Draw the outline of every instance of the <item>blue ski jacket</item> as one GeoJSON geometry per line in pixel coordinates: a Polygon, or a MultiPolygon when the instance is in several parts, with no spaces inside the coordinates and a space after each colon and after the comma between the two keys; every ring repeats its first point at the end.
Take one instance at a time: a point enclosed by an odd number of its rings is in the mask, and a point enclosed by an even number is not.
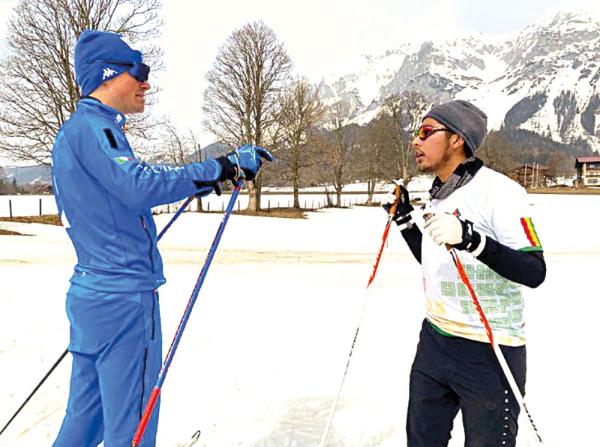
{"type": "Polygon", "coordinates": [[[90,289],[106,292],[129,292],[154,290],[165,282],[161,257],[157,249],[156,227],[150,211],[151,207],[176,201],[197,193],[205,193],[208,188],[198,189],[193,180],[207,184],[216,183],[221,176],[222,166],[214,159],[182,166],[150,165],[138,161],[132,151],[123,129],[126,119],[120,112],[92,98],[84,97],[79,101],[75,112],[60,128],[55,140],[52,158],[52,181],[59,214],[77,253],[77,261],[71,283],[90,289]]]}

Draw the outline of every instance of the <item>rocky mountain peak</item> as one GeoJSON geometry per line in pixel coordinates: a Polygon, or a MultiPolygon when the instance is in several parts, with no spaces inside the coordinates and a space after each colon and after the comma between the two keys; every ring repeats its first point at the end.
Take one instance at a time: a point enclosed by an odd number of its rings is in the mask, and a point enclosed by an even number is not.
{"type": "Polygon", "coordinates": [[[364,57],[364,68],[336,79],[324,81],[321,86],[321,93],[326,102],[336,98],[349,100],[356,109],[356,121],[361,124],[371,120],[384,99],[390,95],[413,91],[421,93],[433,104],[456,98],[473,101],[488,113],[490,128],[497,129],[503,126],[532,131],[564,144],[583,143],[596,150],[600,149],[600,18],[585,12],[565,12],[525,28],[510,39],[498,42],[474,36],[460,37],[440,42],[407,42],[379,56],[364,57]]]}

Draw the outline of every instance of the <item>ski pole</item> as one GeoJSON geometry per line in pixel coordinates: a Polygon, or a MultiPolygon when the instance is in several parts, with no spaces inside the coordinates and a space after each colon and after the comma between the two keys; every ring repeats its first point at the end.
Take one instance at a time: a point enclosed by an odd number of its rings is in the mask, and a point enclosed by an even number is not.
{"type": "MultiPolygon", "coordinates": [[[[50,369],[37,385],[2,429],[0,435],[4,432],[24,407],[62,361],[68,353],[68,347],[58,358],[50,369]]],[[[183,212],[195,196],[190,196],[178,210],[156,238],[158,242],[175,221],[183,212]]]]}
{"type": "Polygon", "coordinates": [[[209,250],[204,264],[201,270],[174,337],[161,369],[156,383],[151,393],[131,444],[132,447],[138,447],[140,443],[160,393],[170,365],[172,361],[190,316],[192,310],[204,281],[219,244],[222,235],[239,193],[243,180],[239,179],[237,183],[228,204],[212,244],[209,250]]]}
{"type": "Polygon", "coordinates": [[[190,204],[194,197],[195,196],[191,196],[186,199],[186,200],[179,208],[174,215],[157,236],[157,240],[158,242],[171,226],[177,219],[185,210],[186,207],[190,204]]]}
{"type": "Polygon", "coordinates": [[[534,434],[536,435],[539,445],[543,445],[542,439],[530,413],[527,408],[524,398],[517,385],[513,375],[497,342],[494,338],[492,329],[488,321],[461,262],[456,250],[450,246],[447,246],[460,277],[462,281],[468,290],[477,311],[483,324],[494,353],[508,382],[512,392],[520,406],[526,415],[534,434]]]}
{"type": "MultiPolygon", "coordinates": [[[[161,239],[164,234],[184,211],[191,202],[196,196],[189,196],[183,204],[179,208],[174,215],[161,231],[157,237],[157,241],[161,239]]],[[[215,183],[213,187],[215,192],[217,196],[221,196],[221,189],[218,183],[215,183]]]]}
{"type": "Polygon", "coordinates": [[[48,378],[61,362],[66,355],[68,351],[67,348],[59,357],[46,374],[29,395],[10,419],[5,425],[0,432],[0,436],[3,433],[29,401],[45,381],[48,378]]]}
{"type": "Polygon", "coordinates": [[[333,421],[336,410],[343,388],[355,346],[366,310],[370,294],[370,286],[375,278],[380,260],[387,240],[392,221],[398,205],[401,193],[400,186],[396,185],[395,193],[396,197],[396,201],[392,205],[389,211],[386,225],[382,236],[382,240],[367,286],[367,295],[363,303],[358,322],[344,371],[339,386],[338,391],[330,409],[329,416],[318,447],[325,447],[333,421]]]}

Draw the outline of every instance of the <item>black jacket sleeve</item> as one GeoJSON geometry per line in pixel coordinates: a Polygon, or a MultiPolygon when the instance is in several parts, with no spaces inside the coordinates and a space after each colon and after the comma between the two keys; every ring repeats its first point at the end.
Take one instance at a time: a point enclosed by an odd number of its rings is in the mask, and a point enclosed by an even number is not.
{"type": "Polygon", "coordinates": [[[403,237],[407,243],[409,248],[416,259],[421,264],[421,254],[422,234],[420,230],[416,225],[412,225],[412,226],[401,231],[403,237]]]}
{"type": "Polygon", "coordinates": [[[544,281],[546,274],[546,266],[542,251],[532,252],[526,252],[512,249],[504,245],[489,237],[486,237],[485,247],[481,254],[476,258],[488,266],[494,271],[508,280],[533,288],[537,287],[544,281]]]}

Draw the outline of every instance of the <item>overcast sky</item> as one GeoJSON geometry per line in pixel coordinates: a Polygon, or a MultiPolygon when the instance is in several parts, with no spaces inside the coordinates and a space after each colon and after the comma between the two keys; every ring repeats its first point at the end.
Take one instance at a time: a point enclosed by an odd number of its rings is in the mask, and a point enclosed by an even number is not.
{"type": "MultiPolygon", "coordinates": [[[[351,69],[362,54],[379,54],[399,46],[402,42],[449,38],[468,33],[497,36],[517,31],[532,23],[561,11],[583,9],[600,12],[600,0],[509,0],[495,1],[473,0],[376,0],[304,0],[295,2],[276,0],[207,0],[195,2],[187,0],[163,0],[162,16],[164,23],[159,43],[164,52],[165,71],[150,79],[158,81],[162,90],[156,110],[171,117],[183,129],[192,128],[200,132],[202,90],[204,86],[204,76],[211,65],[219,48],[233,31],[250,21],[263,20],[284,44],[294,64],[295,71],[314,81],[332,73],[342,73],[351,69]]],[[[6,30],[6,19],[17,2],[13,0],[0,0],[0,37],[4,37],[6,30]]],[[[210,143],[210,136],[202,133],[201,140],[203,145],[210,143]]]]}

